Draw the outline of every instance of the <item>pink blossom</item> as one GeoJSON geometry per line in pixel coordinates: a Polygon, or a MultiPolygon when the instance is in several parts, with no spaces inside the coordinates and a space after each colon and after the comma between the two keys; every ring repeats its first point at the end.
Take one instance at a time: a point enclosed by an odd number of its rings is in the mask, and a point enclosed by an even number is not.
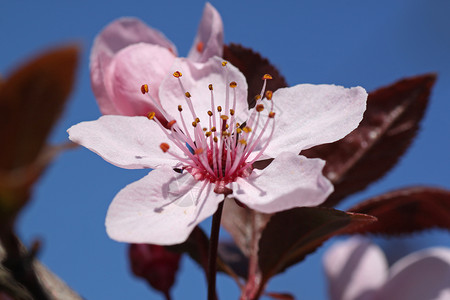
{"type": "Polygon", "coordinates": [[[355,237],[346,241],[337,243],[328,250],[324,257],[324,264],[325,272],[329,282],[329,292],[332,300],[377,300],[390,299],[401,300],[450,299],[450,249],[441,247],[431,248],[419,251],[402,258],[389,268],[385,257],[380,248],[365,238],[355,237]]]}
{"type": "Polygon", "coordinates": [[[333,190],[331,183],[321,174],[325,162],[319,159],[309,159],[298,154],[300,150],[341,139],[358,126],[365,109],[367,94],[362,87],[347,89],[339,86],[303,84],[277,90],[273,94],[265,89],[266,82],[271,77],[267,74],[263,76],[260,98],[253,109],[248,109],[246,79],[237,68],[214,57],[203,63],[196,63],[188,59],[176,58],[170,73],[161,84],[158,94],[161,104],[146,90],[152,91],[152,84],[142,86],[142,90],[169,122],[165,128],[151,111],[148,117],[104,116],[95,121],[79,123],[68,130],[71,140],[84,146],[97,153],[107,161],[122,168],[154,168],[147,176],[123,188],[114,199],[107,213],[106,224],[108,234],[115,240],[126,242],[160,244],[164,245],[182,243],[197,224],[215,212],[219,203],[224,200],[225,195],[230,195],[251,208],[267,214],[300,206],[315,206],[323,202],[333,190]],[[253,169],[253,162],[266,158],[274,158],[273,162],[263,170],[253,169]]]}
{"type": "MultiPolygon", "coordinates": [[[[159,102],[158,91],[159,86],[169,70],[177,55],[177,51],[174,45],[159,31],[149,27],[137,18],[120,18],[107,25],[96,38],[91,53],[90,62],[91,80],[92,88],[101,111],[104,114],[135,116],[139,115],[144,116],[151,110],[155,111],[155,107],[148,98],[141,94],[137,93],[141,82],[152,82],[151,96],[159,102]]],[[[221,56],[223,49],[223,25],[220,15],[211,4],[206,3],[200,25],[192,47],[188,55],[189,59],[196,62],[204,62],[214,56],[221,56]]]]}

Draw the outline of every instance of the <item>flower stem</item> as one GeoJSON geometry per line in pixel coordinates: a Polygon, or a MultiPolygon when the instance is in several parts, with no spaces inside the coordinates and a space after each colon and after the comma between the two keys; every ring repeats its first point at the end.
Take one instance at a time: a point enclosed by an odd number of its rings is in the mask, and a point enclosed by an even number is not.
{"type": "Polygon", "coordinates": [[[207,274],[208,280],[208,300],[217,300],[216,291],[216,283],[217,255],[218,243],[220,228],[221,219],[224,202],[223,200],[219,205],[217,211],[214,213],[212,221],[210,241],[209,247],[208,264],[208,276],[207,274]]]}

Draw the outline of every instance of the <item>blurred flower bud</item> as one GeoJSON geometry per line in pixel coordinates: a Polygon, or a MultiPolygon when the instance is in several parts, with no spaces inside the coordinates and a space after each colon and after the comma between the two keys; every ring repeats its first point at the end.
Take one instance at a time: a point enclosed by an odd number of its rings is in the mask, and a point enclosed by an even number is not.
{"type": "Polygon", "coordinates": [[[178,269],[181,254],[171,252],[162,246],[147,244],[130,244],[129,251],[129,258],[132,271],[136,276],[145,279],[154,288],[164,293],[167,299],[169,299],[169,291],[175,281],[175,276],[178,269]]]}

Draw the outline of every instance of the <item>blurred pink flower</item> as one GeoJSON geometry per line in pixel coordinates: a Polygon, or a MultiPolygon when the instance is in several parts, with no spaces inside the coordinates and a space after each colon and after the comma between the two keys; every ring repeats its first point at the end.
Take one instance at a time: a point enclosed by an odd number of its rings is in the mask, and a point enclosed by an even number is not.
{"type": "MultiPolygon", "coordinates": [[[[173,63],[177,55],[177,51],[174,45],[159,31],[149,27],[137,18],[121,18],[114,21],[104,28],[96,38],[93,45],[90,58],[90,68],[92,88],[96,98],[102,114],[137,116],[144,116],[151,110],[155,111],[155,107],[148,98],[139,93],[140,82],[151,82],[153,87],[150,92],[153,98],[159,102],[158,91],[159,86],[173,63]]],[[[211,4],[206,3],[200,25],[192,47],[187,58],[196,62],[204,62],[214,56],[221,56],[223,51],[223,25],[220,15],[211,4]]]]}
{"type": "Polygon", "coordinates": [[[346,241],[335,243],[324,255],[324,266],[329,285],[330,299],[335,300],[383,300],[387,299],[404,300],[411,300],[450,299],[450,249],[441,247],[425,249],[411,254],[402,258],[389,268],[385,257],[381,249],[365,238],[355,237],[346,241]]]}
{"type": "Polygon", "coordinates": [[[178,58],[172,67],[171,73],[158,88],[161,105],[145,91],[153,89],[151,85],[142,87],[142,91],[149,97],[170,123],[164,128],[152,112],[147,117],[104,116],[95,121],[79,123],[68,130],[71,140],[92,150],[114,165],[125,168],[154,168],[149,174],[140,180],[129,185],[119,192],[110,206],[106,220],[107,231],[110,237],[118,241],[167,245],[180,243],[186,240],[193,228],[200,222],[215,212],[219,203],[229,194],[251,208],[267,214],[300,206],[316,206],[323,202],[333,190],[331,183],[321,174],[325,161],[298,156],[300,150],[341,139],[358,126],[365,109],[367,94],[362,87],[347,89],[339,86],[303,84],[277,90],[274,94],[265,90],[266,80],[270,79],[269,75],[263,75],[261,95],[254,109],[248,109],[246,79],[238,69],[214,57],[204,63],[195,63],[191,60],[178,58]],[[253,162],[267,158],[275,158],[271,164],[263,170],[253,169],[253,162]]]}

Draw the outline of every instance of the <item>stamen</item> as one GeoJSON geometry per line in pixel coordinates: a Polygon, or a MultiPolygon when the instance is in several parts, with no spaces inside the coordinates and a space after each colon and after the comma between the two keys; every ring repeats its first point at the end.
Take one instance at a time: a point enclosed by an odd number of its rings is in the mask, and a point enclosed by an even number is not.
{"type": "Polygon", "coordinates": [[[275,112],[271,111],[268,116],[270,118],[274,118],[275,116],[275,112]]]}
{"type": "Polygon", "coordinates": [[[234,81],[233,81],[228,85],[232,88],[233,88],[237,87],[237,83],[234,81]]]}
{"type": "Polygon", "coordinates": [[[169,150],[170,146],[166,143],[161,143],[160,146],[161,150],[165,153],[169,150]]]}
{"type": "Polygon", "coordinates": [[[227,65],[227,61],[223,61],[222,63],[222,67],[223,65],[224,67],[227,65]]]}
{"type": "Polygon", "coordinates": [[[145,84],[141,86],[141,90],[142,94],[145,94],[149,92],[148,86],[149,85],[145,84]]]}
{"type": "Polygon", "coordinates": [[[150,112],[147,114],[147,118],[150,120],[153,120],[154,116],[155,118],[156,113],[154,112],[150,112]]]}
{"type": "Polygon", "coordinates": [[[234,109],[230,109],[230,114],[232,117],[235,113],[235,110],[234,109]]]}
{"type": "Polygon", "coordinates": [[[189,92],[185,92],[185,96],[188,98],[191,98],[191,94],[189,92]]]}
{"type": "Polygon", "coordinates": [[[269,90],[268,89],[265,93],[265,95],[266,99],[271,100],[272,100],[273,92],[269,90]]]}
{"type": "Polygon", "coordinates": [[[169,121],[167,125],[170,130],[172,127],[176,122],[176,120],[171,120],[170,123],[169,121]]]}
{"type": "Polygon", "coordinates": [[[213,90],[213,85],[211,84],[208,85],[209,90],[213,91],[211,90],[213,90]]]}
{"type": "Polygon", "coordinates": [[[199,41],[196,46],[196,50],[201,53],[203,52],[204,48],[204,43],[201,41],[199,41]]]}
{"type": "Polygon", "coordinates": [[[264,105],[263,104],[259,104],[255,106],[257,107],[255,108],[257,112],[260,112],[264,110],[264,105]]]}
{"type": "Polygon", "coordinates": [[[178,111],[181,112],[183,111],[181,110],[183,110],[181,105],[178,105],[178,111]]]}
{"type": "Polygon", "coordinates": [[[182,76],[182,73],[178,71],[175,71],[173,74],[174,77],[178,78],[182,76]]]}
{"type": "Polygon", "coordinates": [[[217,109],[218,112],[221,112],[222,111],[222,107],[220,106],[218,106],[217,109]]]}

